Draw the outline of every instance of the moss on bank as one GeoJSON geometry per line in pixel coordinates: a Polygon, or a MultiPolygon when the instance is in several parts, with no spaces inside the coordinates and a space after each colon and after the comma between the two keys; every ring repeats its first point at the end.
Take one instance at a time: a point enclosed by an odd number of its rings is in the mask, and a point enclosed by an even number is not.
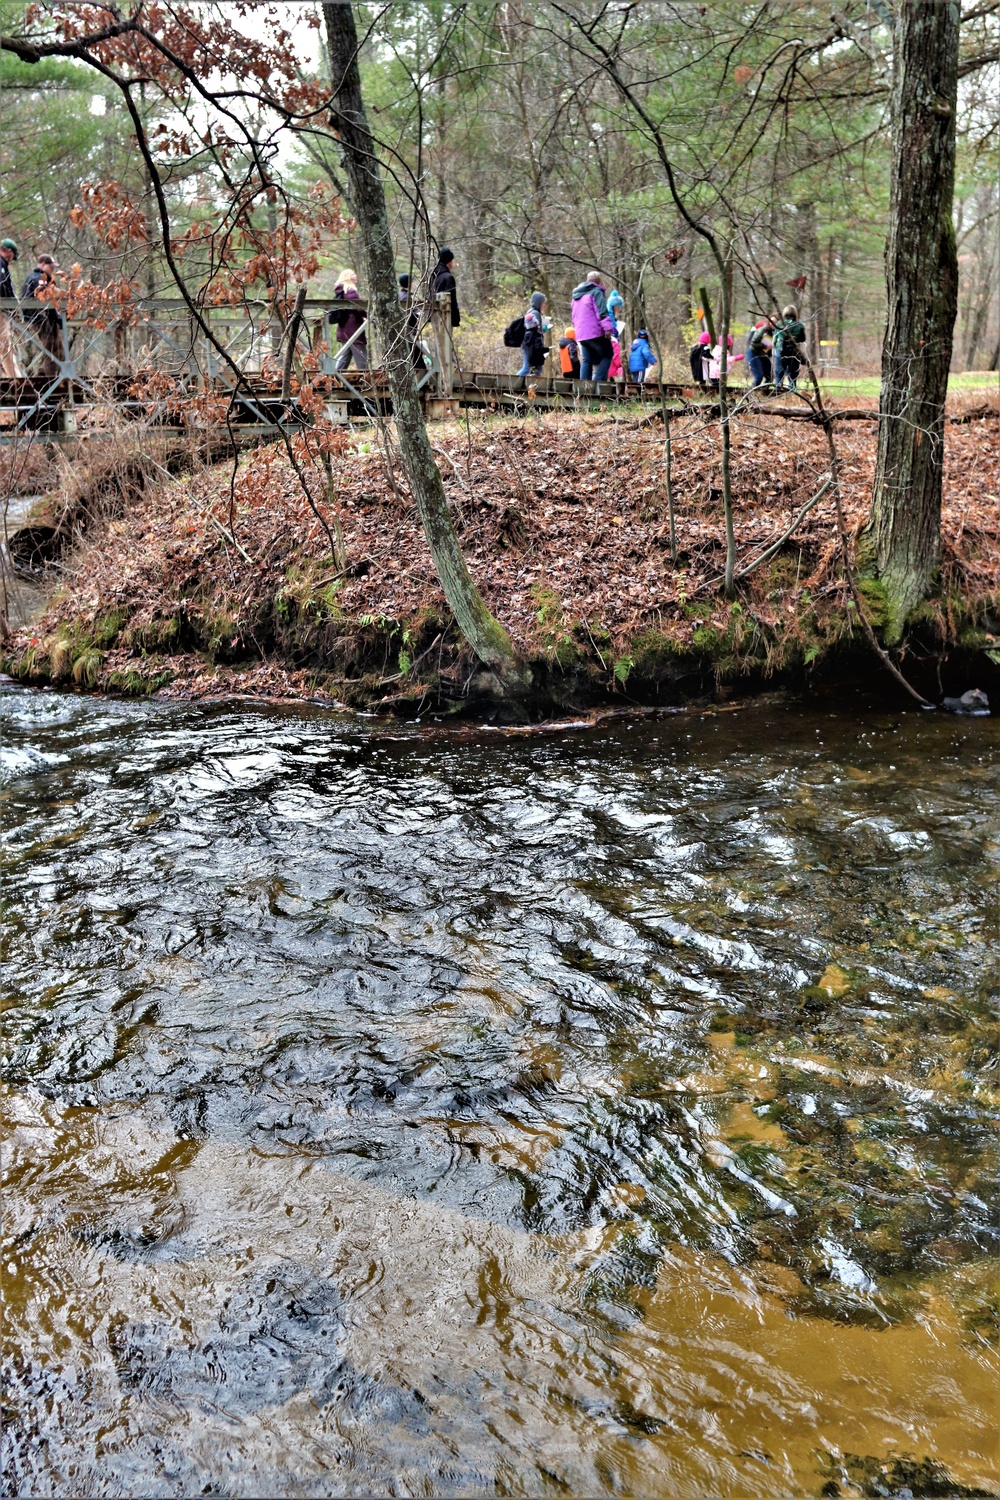
{"type": "MultiPolygon", "coordinates": [[[[283,455],[272,446],[243,457],[233,484],[232,467],[195,469],[155,488],[148,483],[92,522],[59,559],[64,583],[39,624],[12,637],[0,665],[18,681],[132,694],[230,692],[284,696],[320,695],[352,706],[451,712],[505,698],[500,680],[470,657],[447,610],[413,508],[388,477],[380,456],[346,438],[338,462],[336,515],[347,563],[336,563],[283,455]]],[[[673,445],[677,549],[671,557],[664,508],[661,442],[653,432],[616,421],[553,417],[534,425],[488,422],[471,437],[441,435],[454,460],[446,473],[461,543],[487,603],[515,643],[530,674],[530,692],[512,713],[537,715],[611,701],[668,704],[713,693],[814,680],[868,664],[870,676],[881,677],[842,573],[835,516],[818,506],[772,558],[751,572],[732,601],[720,595],[725,529],[710,478],[717,456],[717,433],[703,422],[673,445]]],[[[948,653],[977,653],[977,683],[988,688],[1000,655],[1000,528],[977,504],[982,442],[970,427],[949,429],[944,562],[936,593],[913,613],[903,647],[902,667],[929,698],[971,685],[949,679],[948,653]]],[[[733,446],[740,558],[751,558],[782,533],[827,457],[813,429],[766,429],[763,418],[733,446]],[[761,464],[761,436],[782,443],[775,477],[761,464]]],[[[873,437],[866,425],[843,440],[845,513],[855,533],[866,515],[873,437]]],[[[861,580],[862,608],[877,633],[886,622],[881,585],[861,580]]]]}

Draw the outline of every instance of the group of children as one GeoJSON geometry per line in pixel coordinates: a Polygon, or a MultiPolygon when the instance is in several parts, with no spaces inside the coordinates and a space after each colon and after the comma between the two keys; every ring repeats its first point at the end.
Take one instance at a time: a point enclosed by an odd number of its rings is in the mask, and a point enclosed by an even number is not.
{"type": "MultiPolygon", "coordinates": [[[[585,381],[623,380],[622,331],[623,299],[615,289],[608,295],[598,272],[592,272],[572,293],[574,320],[558,343],[560,370],[568,378],[585,381]]],[[[727,370],[745,360],[753,385],[795,390],[802,363],[808,363],[805,347],[806,332],[794,305],[784,307],[780,320],[762,316],[749,330],[745,353],[733,354],[733,336],[727,337],[727,370]]],[[[534,292],[523,318],[511,326],[522,332],[520,376],[540,376],[550,348],[545,339],[553,324],[546,314],[547,298],[543,292],[534,292]]],[[[718,390],[721,376],[722,346],[704,331],[690,352],[691,376],[703,389],[718,390]]],[[[628,351],[628,377],[643,384],[657,363],[646,329],[639,329],[628,351]]]]}
{"type": "MultiPolygon", "coordinates": [[[[572,293],[574,320],[559,342],[560,371],[568,378],[586,381],[622,380],[624,368],[621,347],[623,299],[615,289],[608,295],[598,272],[594,271],[572,293]]],[[[544,340],[553,326],[546,313],[547,298],[543,292],[535,292],[523,317],[521,376],[540,376],[550,347],[544,340]]],[[[657,361],[651,348],[647,331],[640,328],[628,351],[629,376],[633,381],[644,382],[657,361]]]]}
{"type": "MultiPolygon", "coordinates": [[[[731,369],[738,362],[745,360],[754,387],[768,386],[780,391],[787,384],[788,390],[796,391],[798,377],[803,363],[808,363],[805,347],[806,332],[794,305],[784,307],[779,321],[766,316],[758,319],[748,332],[745,353],[733,355],[733,338],[729,336],[727,342],[727,368],[731,369]]],[[[713,348],[711,334],[702,331],[697,342],[689,352],[691,370],[695,381],[704,389],[718,390],[721,373],[721,343],[717,342],[713,348]]]]}

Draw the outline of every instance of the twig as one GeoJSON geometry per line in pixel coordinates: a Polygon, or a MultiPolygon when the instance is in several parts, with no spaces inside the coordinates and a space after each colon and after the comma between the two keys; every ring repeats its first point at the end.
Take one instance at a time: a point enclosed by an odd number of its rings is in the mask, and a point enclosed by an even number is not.
{"type": "Polygon", "coordinates": [[[213,516],[209,516],[208,519],[227,543],[231,544],[251,566],[256,567],[257,565],[234,536],[224,528],[218,520],[213,516]]]}
{"type": "MultiPolygon", "coordinates": [[[[737,580],[745,577],[774,555],[795,531],[801,522],[830,488],[833,483],[833,474],[828,472],[816,494],[805,504],[787,530],[759,556],[752,562],[736,572],[735,576],[737,580]]],[[[712,583],[718,583],[718,578],[712,583]]]]}

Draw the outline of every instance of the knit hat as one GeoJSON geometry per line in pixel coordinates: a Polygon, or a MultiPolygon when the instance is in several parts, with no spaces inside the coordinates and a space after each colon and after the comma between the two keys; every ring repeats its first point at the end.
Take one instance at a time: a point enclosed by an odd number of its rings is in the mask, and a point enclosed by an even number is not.
{"type": "Polygon", "coordinates": [[[14,260],[18,260],[19,256],[18,248],[16,242],[10,238],[5,238],[0,243],[0,247],[7,249],[12,251],[14,260]]]}
{"type": "Polygon", "coordinates": [[[624,303],[620,293],[615,289],[610,294],[607,300],[607,304],[609,308],[616,307],[623,307],[624,303]]]}
{"type": "Polygon", "coordinates": [[[640,328],[637,332],[636,338],[639,339],[648,340],[648,332],[644,329],[640,328]]]}
{"type": "Polygon", "coordinates": [[[711,341],[711,336],[707,331],[703,331],[699,334],[698,341],[699,345],[708,345],[711,341]]]}
{"type": "Polygon", "coordinates": [[[565,329],[564,337],[568,339],[575,339],[575,330],[573,326],[570,326],[565,329]]]}
{"type": "Polygon", "coordinates": [[[543,304],[547,300],[546,296],[543,292],[537,291],[531,295],[530,306],[534,311],[540,311],[543,304]]]}
{"type": "Polygon", "coordinates": [[[410,275],[407,273],[399,274],[398,281],[400,288],[408,289],[410,285],[411,279],[410,275]]]}
{"type": "Polygon", "coordinates": [[[448,247],[441,247],[438,259],[440,264],[447,264],[454,260],[454,251],[448,247]]]}

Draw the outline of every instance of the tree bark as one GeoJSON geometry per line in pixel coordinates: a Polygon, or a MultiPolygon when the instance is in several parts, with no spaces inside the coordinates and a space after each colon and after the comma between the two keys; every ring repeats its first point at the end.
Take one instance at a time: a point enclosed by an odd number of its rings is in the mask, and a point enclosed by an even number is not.
{"type": "Polygon", "coordinates": [[[878,454],[870,518],[863,546],[886,590],[889,639],[899,639],[907,615],[928,592],[939,564],[945,403],[957,303],[958,269],[952,210],[955,173],[959,12],[958,0],[898,0],[895,8],[892,101],[892,170],[889,236],[886,250],[887,322],[883,347],[878,454]]]}
{"type": "Polygon", "coordinates": [[[526,681],[508,633],[489,612],[469,572],[452,523],[440,474],[433,456],[413,375],[412,346],[398,297],[393,248],[377,156],[364,105],[357,62],[358,40],[351,4],[323,3],[334,101],[331,120],[343,147],[353,209],[361,231],[371,319],[383,350],[403,468],[420,515],[431,554],[447,600],[461,632],[478,657],[512,684],[526,681]]]}

